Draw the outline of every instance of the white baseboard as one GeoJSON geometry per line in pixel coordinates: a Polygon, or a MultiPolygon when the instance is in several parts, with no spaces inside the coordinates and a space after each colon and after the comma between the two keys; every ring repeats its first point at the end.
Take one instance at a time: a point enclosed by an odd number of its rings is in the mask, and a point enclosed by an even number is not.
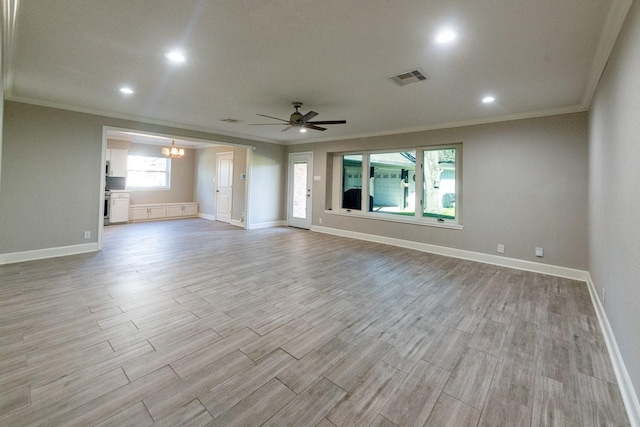
{"type": "Polygon", "coordinates": [[[385,244],[446,256],[500,266],[545,274],[582,281],[586,282],[588,275],[587,271],[522,260],[470,251],[423,243],[356,232],[319,226],[311,226],[311,231],[385,244]]]}
{"type": "Polygon", "coordinates": [[[83,244],[68,246],[42,249],[19,252],[0,254],[0,265],[36,260],[71,255],[79,254],[99,251],[98,243],[86,243],[88,244],[83,244]]]}
{"type": "Polygon", "coordinates": [[[285,226],[287,225],[286,221],[282,220],[280,221],[274,221],[258,223],[253,223],[248,225],[247,229],[257,229],[275,227],[285,226]]]}
{"type": "Polygon", "coordinates": [[[242,228],[244,228],[244,224],[243,221],[237,220],[233,220],[233,218],[230,222],[230,225],[235,226],[242,228]]]}
{"type": "Polygon", "coordinates": [[[202,213],[198,213],[198,217],[204,219],[214,221],[216,220],[215,215],[213,215],[202,213]]]}
{"type": "Polygon", "coordinates": [[[632,427],[640,427],[640,404],[633,385],[621,355],[612,329],[609,322],[595,285],[592,280],[590,274],[588,274],[587,283],[593,305],[595,309],[599,322],[612,363],[624,404],[632,427]]]}

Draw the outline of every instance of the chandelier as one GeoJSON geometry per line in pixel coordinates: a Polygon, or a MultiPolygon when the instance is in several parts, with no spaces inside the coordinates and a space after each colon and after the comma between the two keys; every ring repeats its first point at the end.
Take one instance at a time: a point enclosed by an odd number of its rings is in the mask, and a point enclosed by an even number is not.
{"type": "Polygon", "coordinates": [[[185,153],[183,148],[179,148],[179,149],[175,147],[175,140],[172,140],[171,148],[167,147],[163,147],[162,149],[162,153],[165,158],[175,158],[175,159],[183,157],[185,153]]]}

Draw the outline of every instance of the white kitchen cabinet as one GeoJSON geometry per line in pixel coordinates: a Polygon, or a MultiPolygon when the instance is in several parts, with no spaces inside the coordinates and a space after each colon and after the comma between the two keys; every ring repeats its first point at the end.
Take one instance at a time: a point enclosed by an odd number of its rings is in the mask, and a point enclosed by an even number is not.
{"type": "Polygon", "coordinates": [[[127,172],[128,150],[124,149],[107,149],[106,158],[109,163],[109,176],[118,177],[127,177],[127,172]]]}
{"type": "Polygon", "coordinates": [[[166,207],[164,206],[153,206],[148,208],[149,210],[149,214],[148,219],[161,219],[166,217],[166,207]]]}
{"type": "Polygon", "coordinates": [[[112,192],[111,197],[111,206],[109,222],[114,223],[128,222],[129,216],[129,210],[130,194],[127,192],[112,192]]]}
{"type": "Polygon", "coordinates": [[[190,217],[197,216],[197,203],[185,203],[183,204],[179,204],[167,205],[167,218],[186,217],[190,217]]]}
{"type": "Polygon", "coordinates": [[[197,216],[198,210],[198,203],[168,203],[165,204],[131,205],[129,209],[129,217],[131,221],[143,221],[152,220],[171,219],[191,217],[197,216]]]}

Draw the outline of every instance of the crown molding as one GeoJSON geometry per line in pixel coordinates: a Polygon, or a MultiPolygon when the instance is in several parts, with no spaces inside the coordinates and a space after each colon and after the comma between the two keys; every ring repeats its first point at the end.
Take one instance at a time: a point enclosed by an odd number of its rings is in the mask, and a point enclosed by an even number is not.
{"type": "Polygon", "coordinates": [[[585,111],[589,109],[594,95],[601,77],[605,69],[629,10],[634,0],[614,0],[609,10],[591,67],[587,83],[583,93],[582,105],[584,105],[585,111]]]}

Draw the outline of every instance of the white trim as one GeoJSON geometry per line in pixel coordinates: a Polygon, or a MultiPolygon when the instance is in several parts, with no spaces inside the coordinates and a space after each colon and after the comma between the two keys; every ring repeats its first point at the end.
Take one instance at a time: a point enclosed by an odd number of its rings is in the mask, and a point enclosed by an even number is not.
{"type": "MultiPolygon", "coordinates": [[[[138,123],[159,125],[184,130],[208,133],[217,137],[226,137],[246,140],[245,142],[235,142],[217,141],[224,145],[249,145],[245,143],[247,142],[257,141],[274,144],[282,145],[283,142],[255,136],[248,136],[243,134],[231,132],[213,128],[189,125],[183,123],[153,119],[149,117],[120,113],[109,111],[70,105],[66,104],[27,97],[15,96],[10,94],[5,96],[5,100],[58,109],[112,118],[138,122],[138,123]]],[[[138,130],[140,132],[147,132],[138,130]]]]}
{"type": "Polygon", "coordinates": [[[575,113],[587,111],[587,107],[581,104],[570,105],[570,106],[539,110],[521,113],[517,113],[500,116],[457,121],[439,124],[427,125],[418,127],[375,132],[341,136],[337,137],[325,137],[301,140],[278,142],[283,145],[294,145],[312,143],[336,141],[347,141],[357,139],[369,138],[419,132],[454,128],[487,124],[519,120],[575,113]]]}
{"type": "Polygon", "coordinates": [[[590,294],[606,344],[616,377],[623,402],[625,406],[631,427],[640,427],[640,404],[632,382],[621,355],[612,329],[607,317],[606,312],[601,302],[595,285],[590,275],[587,272],[587,284],[590,294]]]}
{"type": "Polygon", "coordinates": [[[206,220],[215,221],[215,215],[207,214],[199,212],[197,216],[199,217],[197,218],[201,218],[206,220]]]}
{"type": "Polygon", "coordinates": [[[277,220],[279,221],[271,221],[259,223],[249,224],[246,228],[252,230],[265,228],[278,227],[287,226],[287,225],[286,221],[282,220],[277,220]]]}
{"type": "Polygon", "coordinates": [[[244,228],[244,226],[243,222],[239,220],[231,219],[230,223],[229,224],[233,226],[238,226],[236,227],[244,228]]]}
{"type": "Polygon", "coordinates": [[[350,210],[342,208],[338,210],[325,210],[324,213],[328,215],[332,215],[379,221],[383,221],[400,223],[441,228],[460,230],[464,230],[464,225],[450,221],[438,222],[430,218],[410,217],[405,217],[401,215],[397,215],[381,213],[362,212],[361,210],[350,210]]]}
{"type": "Polygon", "coordinates": [[[587,111],[590,107],[591,103],[599,82],[609,59],[633,1],[634,0],[618,0],[613,2],[607,15],[590,70],[587,82],[584,91],[582,99],[582,104],[587,111]]]}
{"type": "Polygon", "coordinates": [[[338,229],[313,225],[311,231],[385,244],[462,259],[474,261],[500,266],[550,275],[582,281],[586,281],[588,276],[587,271],[540,263],[493,255],[417,242],[338,229]]]}
{"type": "Polygon", "coordinates": [[[34,250],[19,252],[0,254],[0,265],[50,258],[81,254],[91,252],[95,252],[99,250],[98,243],[86,243],[88,244],[83,244],[60,247],[34,250]]]}

